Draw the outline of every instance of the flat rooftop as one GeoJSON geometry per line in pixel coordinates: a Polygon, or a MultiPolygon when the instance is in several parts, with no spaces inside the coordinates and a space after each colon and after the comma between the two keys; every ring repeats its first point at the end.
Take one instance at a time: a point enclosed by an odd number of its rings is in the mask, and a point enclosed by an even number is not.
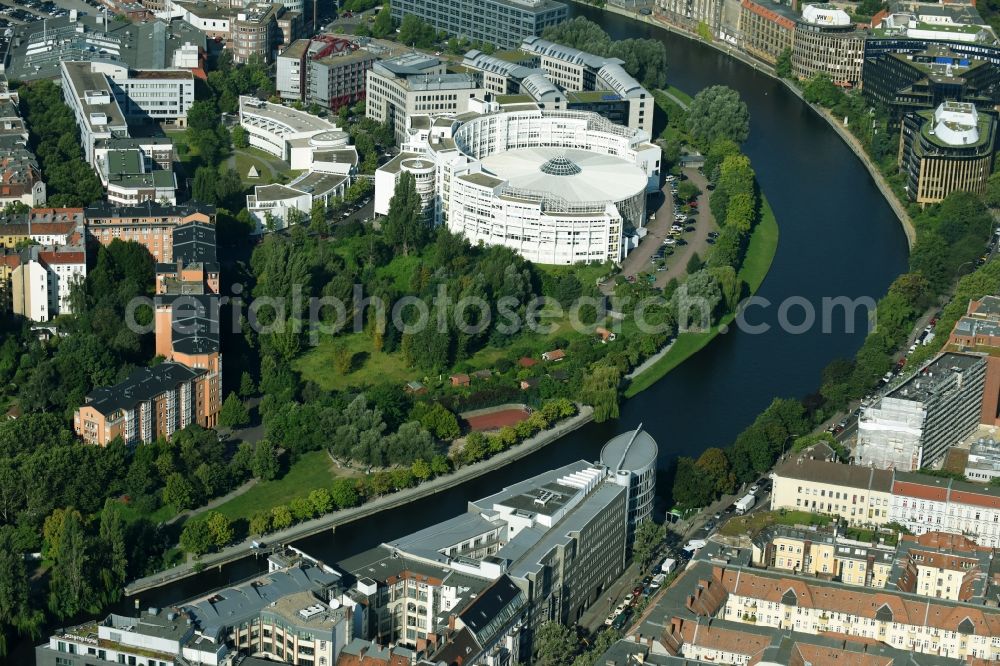
{"type": "MultiPolygon", "coordinates": [[[[253,117],[254,116],[282,125],[287,128],[284,133],[303,133],[338,130],[337,126],[327,120],[311,114],[278,104],[257,100],[255,97],[240,97],[240,109],[241,115],[253,117]]],[[[280,131],[275,133],[280,135],[280,131]]]]}
{"type": "Polygon", "coordinates": [[[946,352],[925,365],[915,374],[888,393],[886,397],[910,401],[923,402],[943,388],[951,385],[951,376],[955,373],[964,372],[980,364],[985,364],[985,356],[951,352],[946,352]]]}

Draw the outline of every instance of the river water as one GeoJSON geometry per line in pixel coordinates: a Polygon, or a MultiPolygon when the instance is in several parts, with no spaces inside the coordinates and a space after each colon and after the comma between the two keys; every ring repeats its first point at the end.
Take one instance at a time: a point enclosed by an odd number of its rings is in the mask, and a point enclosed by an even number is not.
{"type": "MultiPolygon", "coordinates": [[[[748,321],[771,325],[771,330],[760,335],[734,330],[719,337],[648,390],[623,403],[619,420],[589,425],[515,464],[403,507],[294,544],[330,563],[387,540],[422,528],[465,510],[467,502],[494,492],[515,481],[581,458],[595,460],[603,443],[613,435],[642,423],[658,442],[662,469],[678,455],[697,455],[708,446],[726,446],[776,397],[802,397],[818,388],[822,368],[834,358],[853,356],[865,335],[864,321],[856,320],[853,333],[847,332],[843,316],[833,318],[830,333],[817,324],[799,335],[779,329],[778,304],[789,298],[805,299],[820,314],[823,299],[843,296],[880,298],[894,278],[906,269],[907,247],[902,228],[863,166],[827,123],[777,81],[743,63],[702,44],[626,18],[573,4],[573,11],[601,24],[613,38],[646,37],[662,40],[668,49],[669,83],[690,94],[710,85],[722,84],[738,90],[750,109],[751,132],[744,146],[780,225],[780,241],[773,265],[758,294],[774,305],[754,310],[748,321]]],[[[140,595],[142,606],[163,606],[248,576],[265,567],[263,560],[247,559],[140,595]]],[[[29,665],[34,659],[29,645],[17,645],[8,663],[29,665]]],[[[793,308],[787,318],[794,324],[802,322],[802,308],[793,308]]],[[[133,600],[128,598],[119,608],[132,608],[133,600]]]]}

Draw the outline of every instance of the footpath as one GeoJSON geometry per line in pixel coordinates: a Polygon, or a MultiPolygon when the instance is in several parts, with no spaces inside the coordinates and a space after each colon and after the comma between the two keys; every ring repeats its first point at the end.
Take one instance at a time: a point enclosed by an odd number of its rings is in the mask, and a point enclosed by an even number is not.
{"type": "Polygon", "coordinates": [[[124,592],[129,596],[194,575],[206,568],[220,567],[248,556],[261,552],[252,546],[254,541],[266,540],[268,544],[287,544],[337,527],[432,495],[493,471],[527,456],[593,420],[593,407],[579,404],[579,413],[503,452],[485,461],[462,467],[450,474],[435,478],[418,486],[374,499],[358,507],[337,511],[258,538],[249,537],[243,541],[195,560],[190,560],[164,571],[133,581],[126,586],[124,592]]]}

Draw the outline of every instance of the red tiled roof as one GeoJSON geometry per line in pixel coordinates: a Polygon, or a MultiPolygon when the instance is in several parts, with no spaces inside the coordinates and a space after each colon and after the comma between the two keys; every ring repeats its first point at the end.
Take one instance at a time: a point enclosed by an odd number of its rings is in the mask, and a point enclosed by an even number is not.
{"type": "Polygon", "coordinates": [[[947,488],[931,486],[920,484],[901,481],[894,481],[892,491],[894,495],[905,496],[925,500],[946,502],[948,494],[947,488]]]}
{"type": "Polygon", "coordinates": [[[49,264],[86,264],[86,257],[84,252],[39,252],[38,255],[41,260],[49,264]]]}

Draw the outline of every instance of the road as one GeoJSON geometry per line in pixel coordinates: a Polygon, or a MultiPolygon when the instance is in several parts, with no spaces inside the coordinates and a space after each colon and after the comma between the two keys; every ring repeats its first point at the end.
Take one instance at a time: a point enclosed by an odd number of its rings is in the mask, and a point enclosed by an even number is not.
{"type": "MultiPolygon", "coordinates": [[[[687,273],[687,262],[696,252],[703,260],[708,252],[708,232],[718,229],[711,214],[708,199],[707,180],[696,168],[685,168],[682,173],[702,192],[697,199],[697,212],[693,212],[689,218],[694,220],[694,231],[684,233],[680,236],[686,244],[672,246],[673,254],[666,257],[667,271],[656,271],[655,286],[662,289],[673,279],[682,279],[687,273]]],[[[669,182],[662,189],[663,202],[646,226],[647,234],[638,247],[630,252],[622,263],[621,276],[625,278],[655,271],[654,255],[663,246],[663,242],[670,234],[674,219],[674,199],[669,182]]],[[[605,290],[613,290],[613,285],[609,283],[605,290]]]]}

